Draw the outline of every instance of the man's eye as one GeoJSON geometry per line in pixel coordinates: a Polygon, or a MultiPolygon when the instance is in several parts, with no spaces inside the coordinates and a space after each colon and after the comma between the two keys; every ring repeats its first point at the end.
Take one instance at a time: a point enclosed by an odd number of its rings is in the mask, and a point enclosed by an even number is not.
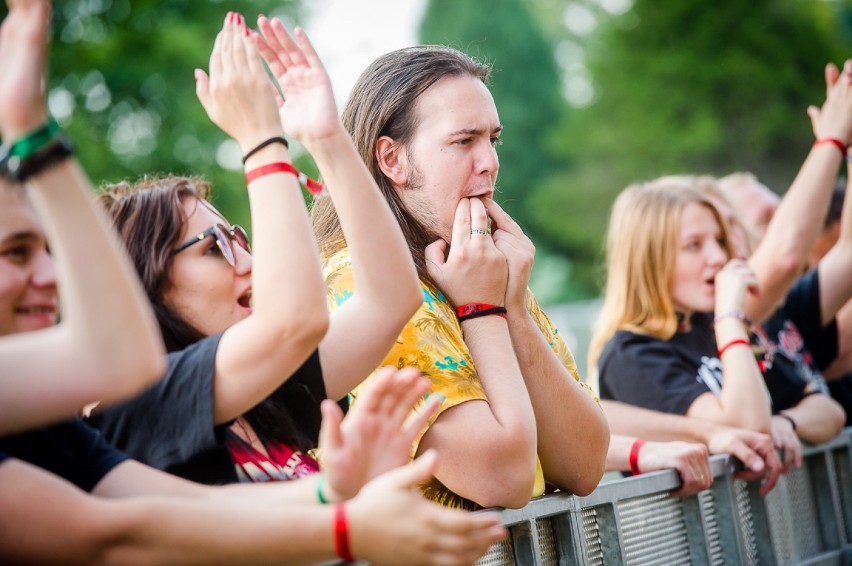
{"type": "Polygon", "coordinates": [[[29,256],[30,251],[28,247],[23,245],[18,245],[6,249],[0,252],[0,256],[8,258],[14,261],[25,262],[29,256]]]}
{"type": "Polygon", "coordinates": [[[503,144],[502,138],[498,137],[491,137],[491,142],[492,146],[499,146],[503,144]]]}

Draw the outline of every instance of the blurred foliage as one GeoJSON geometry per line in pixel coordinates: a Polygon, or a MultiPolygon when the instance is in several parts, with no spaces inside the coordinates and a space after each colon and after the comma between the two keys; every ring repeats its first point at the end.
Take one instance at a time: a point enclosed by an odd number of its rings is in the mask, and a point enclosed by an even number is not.
{"type": "MultiPolygon", "coordinates": [[[[214,184],[214,201],[232,222],[250,225],[242,168],[224,169],[219,163],[239,163],[239,152],[233,145],[223,144],[228,138],[207,117],[196,97],[193,69],[207,69],[212,44],[228,10],[240,11],[252,23],[261,9],[282,17],[295,14],[296,5],[288,0],[275,2],[273,12],[269,3],[256,0],[204,1],[172,0],[70,0],[54,4],[48,87],[50,109],[72,137],[81,162],[95,184],[135,178],[148,173],[165,173],[203,175],[214,184]]],[[[5,17],[5,5],[0,15],[5,17]]]]}
{"type": "Polygon", "coordinates": [[[423,40],[452,44],[474,55],[485,54],[498,71],[491,86],[501,117],[507,123],[507,139],[518,144],[515,155],[501,147],[501,182],[504,197],[524,199],[506,206],[519,217],[534,240],[562,258],[562,275],[554,274],[554,257],[545,257],[549,283],[561,285],[546,299],[563,300],[598,294],[602,280],[601,260],[610,207],[617,193],[630,183],[673,173],[704,173],[723,175],[738,170],[750,170],[780,193],[790,184],[813,139],[805,107],[824,101],[823,65],[829,61],[842,62],[852,47],[852,13],[845,3],[795,0],[721,0],[712,3],[653,0],[530,0],[523,5],[509,0],[488,3],[487,17],[482,16],[481,3],[466,3],[452,9],[445,0],[431,0],[423,40]],[[561,109],[542,102],[542,92],[562,92],[561,109]],[[519,168],[515,160],[518,154],[539,167],[519,168]],[[535,128],[523,128],[508,120],[532,120],[535,128]],[[561,75],[555,78],[550,70],[555,56],[561,75]],[[550,54],[542,54],[542,41],[548,42],[550,54]],[[515,193],[515,183],[521,183],[524,193],[515,193]],[[510,85],[499,79],[510,75],[510,85]]]}

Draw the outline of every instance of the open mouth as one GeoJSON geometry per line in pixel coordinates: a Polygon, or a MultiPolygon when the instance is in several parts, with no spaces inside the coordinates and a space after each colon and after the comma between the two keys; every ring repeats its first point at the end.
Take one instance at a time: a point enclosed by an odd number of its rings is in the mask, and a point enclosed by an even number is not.
{"type": "Polygon", "coordinates": [[[242,307],[247,309],[251,309],[251,305],[252,291],[250,287],[248,290],[241,295],[238,299],[238,304],[242,307]]]}
{"type": "Polygon", "coordinates": [[[17,313],[26,316],[56,316],[56,308],[52,306],[36,306],[32,306],[18,307],[16,310],[17,313]]]}

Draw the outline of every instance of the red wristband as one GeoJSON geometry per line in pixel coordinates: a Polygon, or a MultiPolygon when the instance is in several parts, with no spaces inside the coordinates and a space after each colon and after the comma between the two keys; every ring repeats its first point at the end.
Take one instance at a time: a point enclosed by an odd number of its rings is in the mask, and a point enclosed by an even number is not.
{"type": "Polygon", "coordinates": [[[507,312],[505,307],[484,303],[469,303],[456,307],[456,314],[460,322],[461,321],[494,314],[503,318],[507,318],[507,312]]]}
{"type": "Polygon", "coordinates": [[[349,543],[348,522],[345,510],[345,503],[339,503],[335,505],[334,512],[335,549],[338,557],[343,560],[352,563],[355,559],[351,553],[349,543]]]}
{"type": "Polygon", "coordinates": [[[835,138],[820,138],[815,141],[813,145],[815,146],[828,143],[835,145],[841,152],[842,156],[846,156],[847,152],[847,145],[839,139],[835,138]]]}
{"type": "Polygon", "coordinates": [[[318,195],[324,191],[324,186],[316,180],[312,179],[294,167],[291,163],[283,162],[274,162],[253,169],[245,173],[245,176],[247,185],[253,181],[263,176],[279,172],[290,173],[296,176],[301,183],[313,194],[318,195]]]}
{"type": "Polygon", "coordinates": [[[724,353],[730,348],[737,345],[745,345],[750,346],[750,342],[746,339],[742,338],[738,338],[732,340],[720,348],[719,347],[718,353],[720,360],[724,353]]]}
{"type": "Polygon", "coordinates": [[[632,445],[630,450],[629,459],[629,464],[631,473],[635,476],[639,475],[642,473],[639,468],[638,461],[639,453],[642,447],[646,443],[645,439],[637,438],[632,445]]]}

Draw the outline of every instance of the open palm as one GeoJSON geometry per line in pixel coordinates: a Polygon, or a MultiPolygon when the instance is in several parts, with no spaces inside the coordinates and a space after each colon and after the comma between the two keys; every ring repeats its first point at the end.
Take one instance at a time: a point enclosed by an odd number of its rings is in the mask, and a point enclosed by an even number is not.
{"type": "Polygon", "coordinates": [[[262,55],[277,79],[284,99],[279,101],[281,122],[286,132],[307,145],[334,134],[340,127],[330,79],[318,56],[303,30],[296,28],[295,39],[288,33],[281,21],[276,18],[270,20],[262,16],[258,20],[258,26],[262,34],[256,36],[257,45],[262,55]]]}

